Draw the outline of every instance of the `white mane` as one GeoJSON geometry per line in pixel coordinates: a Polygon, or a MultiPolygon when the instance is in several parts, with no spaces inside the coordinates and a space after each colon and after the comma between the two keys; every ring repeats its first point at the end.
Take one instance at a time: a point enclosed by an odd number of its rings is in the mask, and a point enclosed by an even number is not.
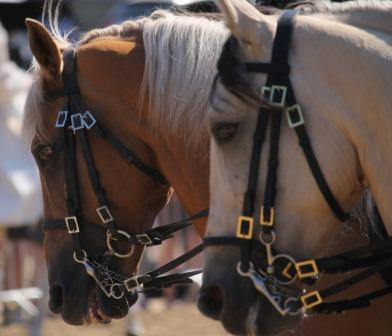
{"type": "Polygon", "coordinates": [[[174,15],[165,11],[154,12],[153,17],[140,20],[146,56],[144,78],[143,77],[141,102],[146,102],[150,105],[151,121],[154,126],[165,129],[170,132],[175,132],[188,141],[196,140],[207,131],[204,125],[204,117],[208,107],[208,100],[212,82],[216,72],[216,65],[222,46],[228,35],[228,32],[222,23],[202,17],[196,17],[181,15],[174,15]]]}

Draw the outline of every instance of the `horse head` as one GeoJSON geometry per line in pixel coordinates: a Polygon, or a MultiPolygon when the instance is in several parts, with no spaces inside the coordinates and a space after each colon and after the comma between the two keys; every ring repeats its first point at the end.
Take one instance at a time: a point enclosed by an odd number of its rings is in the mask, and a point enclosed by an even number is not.
{"type": "Polygon", "coordinates": [[[65,321],[76,325],[95,320],[106,322],[113,318],[125,316],[137,297],[136,291],[130,291],[121,297],[110,284],[114,277],[135,275],[144,248],[143,244],[131,245],[129,238],[143,233],[152,226],[155,216],[167,201],[170,191],[170,186],[159,172],[159,165],[151,149],[152,143],[144,135],[143,121],[137,113],[128,113],[138,109],[138,94],[144,66],[144,55],[136,34],[133,40],[125,42],[111,38],[86,42],[75,49],[68,43],[55,38],[41,23],[27,19],[30,46],[36,61],[36,78],[26,104],[26,127],[31,130],[32,138],[31,148],[40,172],[44,203],[45,249],[50,281],[50,307],[53,312],[62,314],[65,321]],[[106,125],[97,132],[92,132],[84,119],[76,119],[88,112],[90,117],[87,123],[106,125]],[[94,263],[86,265],[87,258],[94,263]],[[82,128],[77,130],[77,121],[82,128]],[[116,255],[127,256],[117,259],[116,255]],[[68,83],[74,79],[74,86],[68,83]],[[65,72],[70,72],[68,78],[65,72]],[[101,288],[106,288],[107,294],[101,288]]]}
{"type": "Polygon", "coordinates": [[[247,2],[240,0],[218,1],[232,35],[224,46],[218,65],[219,75],[211,97],[211,109],[206,119],[211,136],[210,210],[206,238],[205,263],[202,293],[198,305],[206,315],[221,320],[227,330],[234,333],[273,334],[290,328],[298,322],[305,311],[311,312],[326,308],[325,299],[337,290],[322,291],[313,286],[303,295],[301,280],[317,277],[319,271],[316,257],[326,256],[328,244],[333,241],[342,226],[339,222],[347,220],[347,213],[369,186],[386,224],[391,215],[385,203],[388,191],[374,171],[378,171],[390,185],[386,170],[376,167],[380,157],[386,158],[388,152],[381,134],[390,133],[391,121],[386,114],[390,99],[385,90],[379,90],[390,80],[391,54],[391,36],[386,24],[390,11],[390,6],[375,4],[363,7],[354,4],[334,5],[314,13],[297,14],[293,12],[269,16],[263,15],[247,2]],[[369,96],[377,96],[377,102],[374,106],[369,96]],[[384,130],[374,135],[371,130],[380,128],[384,130]],[[369,10],[369,20],[365,20],[365,10],[369,10]],[[376,79],[379,72],[389,74],[376,79]],[[376,122],[382,118],[382,127],[376,122]]]}

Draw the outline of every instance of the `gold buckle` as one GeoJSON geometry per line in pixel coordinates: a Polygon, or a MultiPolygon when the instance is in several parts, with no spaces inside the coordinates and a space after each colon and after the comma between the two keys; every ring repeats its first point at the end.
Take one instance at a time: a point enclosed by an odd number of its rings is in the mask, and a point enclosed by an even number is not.
{"type": "Polygon", "coordinates": [[[274,222],[274,208],[272,207],[269,208],[269,219],[267,220],[265,220],[264,215],[264,208],[265,207],[261,206],[260,215],[260,224],[264,226],[273,226],[274,222]]]}
{"type": "Polygon", "coordinates": [[[236,237],[244,239],[252,239],[253,232],[254,220],[252,217],[246,216],[240,216],[238,217],[237,226],[236,237]],[[247,233],[242,233],[243,231],[243,224],[246,223],[247,223],[248,227],[248,229],[247,233]]]}
{"type": "Polygon", "coordinates": [[[318,291],[314,291],[300,297],[300,299],[305,309],[308,310],[322,303],[322,299],[320,294],[318,291]]]}
{"type": "Polygon", "coordinates": [[[299,279],[300,279],[317,276],[315,275],[319,274],[319,271],[317,265],[314,259],[310,259],[312,260],[308,260],[296,263],[295,266],[299,279]],[[306,270],[307,268],[311,268],[311,270],[306,270]]]}

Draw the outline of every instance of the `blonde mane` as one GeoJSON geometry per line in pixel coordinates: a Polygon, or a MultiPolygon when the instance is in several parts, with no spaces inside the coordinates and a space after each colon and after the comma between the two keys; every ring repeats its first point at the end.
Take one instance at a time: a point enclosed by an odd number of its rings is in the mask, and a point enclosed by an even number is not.
{"type": "MultiPolygon", "coordinates": [[[[140,105],[146,103],[150,106],[152,124],[158,129],[163,128],[170,132],[174,132],[188,141],[194,143],[206,132],[203,123],[208,106],[208,97],[212,81],[215,75],[215,66],[223,43],[229,34],[223,24],[211,19],[184,14],[174,14],[167,11],[156,11],[151,16],[87,32],[78,43],[72,45],[68,39],[69,32],[61,33],[58,23],[61,1],[54,5],[54,0],[47,0],[44,5],[42,21],[48,23],[48,28],[62,49],[84,45],[98,38],[113,37],[128,40],[134,35],[135,24],[139,25],[142,35],[146,58],[144,75],[141,88],[140,105]]],[[[325,1],[315,1],[316,6],[310,6],[303,8],[304,15],[318,15],[363,28],[372,28],[379,31],[392,31],[392,27],[388,23],[392,21],[392,4],[388,1],[359,0],[343,3],[332,3],[325,1]]],[[[28,139],[41,128],[41,109],[44,99],[38,74],[40,69],[34,60],[30,69],[37,79],[28,97],[24,125],[28,139]]]]}
{"type": "Polygon", "coordinates": [[[158,130],[163,129],[176,135],[188,144],[197,145],[201,137],[206,135],[206,129],[204,125],[204,117],[208,107],[208,99],[211,86],[216,72],[215,67],[223,43],[228,36],[228,32],[222,23],[203,17],[197,17],[184,13],[174,14],[168,11],[158,10],[150,16],[134,21],[126,21],[119,25],[113,25],[103,29],[94,30],[86,34],[79,43],[84,44],[98,38],[113,36],[126,40],[134,36],[135,23],[139,26],[143,39],[145,54],[145,69],[141,87],[140,106],[148,103],[151,125],[158,130]]]}

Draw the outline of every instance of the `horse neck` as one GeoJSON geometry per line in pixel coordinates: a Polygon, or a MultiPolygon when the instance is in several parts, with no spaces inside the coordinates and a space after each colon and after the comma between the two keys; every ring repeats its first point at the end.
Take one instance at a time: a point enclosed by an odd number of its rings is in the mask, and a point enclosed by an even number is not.
{"type": "Polygon", "coordinates": [[[321,5],[331,8],[325,12],[320,14],[321,17],[333,20],[363,29],[369,29],[374,31],[383,32],[391,34],[392,32],[392,26],[388,23],[392,20],[391,11],[391,5],[389,2],[375,1],[361,1],[363,2],[355,1],[357,2],[343,3],[329,3],[321,5]]]}
{"type": "MultiPolygon", "coordinates": [[[[207,135],[201,138],[199,142],[194,146],[187,144],[185,140],[181,137],[172,132],[166,132],[164,130],[152,130],[150,134],[155,140],[152,149],[156,157],[161,170],[163,174],[175,190],[185,209],[190,216],[209,207],[209,139],[207,135]]],[[[193,222],[200,235],[204,235],[206,223],[206,218],[193,222]]]]}
{"type": "MultiPolygon", "coordinates": [[[[306,30],[299,34],[295,42],[297,46],[294,56],[299,63],[297,67],[293,66],[294,74],[293,79],[294,87],[302,87],[299,93],[303,100],[311,102],[306,106],[316,111],[333,123],[335,128],[344,135],[345,139],[354,146],[359,165],[358,169],[358,177],[362,187],[370,189],[389,232],[392,233],[392,213],[388,210],[392,200],[392,177],[390,173],[392,166],[392,158],[389,145],[392,141],[392,116],[390,109],[392,98],[388,89],[388,83],[392,83],[392,36],[381,32],[361,30],[334,22],[324,22],[323,30],[319,29],[317,33],[307,34],[306,30]],[[317,48],[311,47],[317,44],[317,48]]],[[[311,18],[305,18],[308,24],[314,24],[311,18]]],[[[305,29],[310,31],[308,25],[305,29]]]]}
{"type": "MultiPolygon", "coordinates": [[[[130,145],[132,150],[136,146],[137,152],[141,159],[148,163],[149,158],[172,185],[189,215],[194,214],[208,207],[209,201],[208,183],[209,173],[209,165],[208,134],[200,138],[197,146],[189,146],[189,142],[178,136],[182,129],[167,132],[165,127],[157,128],[150,118],[155,114],[144,104],[142,109],[140,103],[140,88],[142,83],[145,60],[145,52],[143,44],[137,39],[130,41],[124,41],[117,39],[102,39],[90,42],[78,49],[79,73],[79,85],[86,101],[98,115],[100,121],[116,132],[127,145],[132,137],[130,145]],[[127,78],[127,83],[121,83],[117,78],[127,78]],[[97,73],[101,76],[100,80],[96,80],[97,73]],[[106,111],[115,111],[110,114],[106,111]]],[[[202,235],[204,231],[206,220],[194,221],[197,231],[202,235]]],[[[195,129],[205,126],[196,124],[195,129]]],[[[178,128],[182,127],[180,122],[178,128]]]]}

